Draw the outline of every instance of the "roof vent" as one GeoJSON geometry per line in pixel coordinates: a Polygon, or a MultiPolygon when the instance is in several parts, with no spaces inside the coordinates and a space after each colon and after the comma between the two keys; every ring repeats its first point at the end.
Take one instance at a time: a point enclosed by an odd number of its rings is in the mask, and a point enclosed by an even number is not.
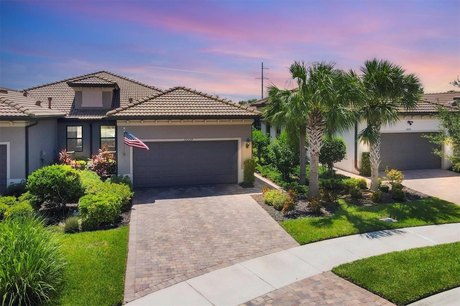
{"type": "Polygon", "coordinates": [[[130,97],[129,99],[129,103],[132,103],[133,102],[133,98],[130,97]]]}
{"type": "Polygon", "coordinates": [[[24,97],[27,97],[28,96],[28,92],[26,91],[24,91],[23,94],[24,97]]]}
{"type": "Polygon", "coordinates": [[[48,108],[51,109],[51,107],[52,97],[48,97],[48,108]]]}
{"type": "Polygon", "coordinates": [[[36,101],[35,105],[37,106],[41,106],[41,101],[36,101]]]}

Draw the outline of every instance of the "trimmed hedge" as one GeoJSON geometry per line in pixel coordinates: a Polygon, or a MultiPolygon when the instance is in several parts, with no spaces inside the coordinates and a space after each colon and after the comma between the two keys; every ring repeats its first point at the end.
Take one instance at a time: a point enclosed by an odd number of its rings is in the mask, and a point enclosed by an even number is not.
{"type": "Polygon", "coordinates": [[[274,208],[278,210],[282,210],[284,206],[290,199],[289,195],[286,193],[282,191],[274,189],[272,189],[267,191],[263,193],[264,202],[268,205],[273,206],[274,208]]]}
{"type": "Polygon", "coordinates": [[[254,187],[255,178],[254,174],[256,165],[255,161],[253,159],[249,159],[244,161],[244,185],[252,187],[253,185],[254,187]]]}
{"type": "Polygon", "coordinates": [[[33,172],[28,178],[26,187],[30,194],[36,198],[38,207],[45,202],[50,205],[61,207],[68,203],[76,203],[81,196],[83,195],[84,191],[78,171],[67,165],[51,165],[39,169],[33,172]]]}
{"type": "Polygon", "coordinates": [[[0,220],[8,218],[34,216],[34,210],[30,202],[24,199],[18,199],[13,196],[8,196],[6,197],[0,197],[0,220]]]}

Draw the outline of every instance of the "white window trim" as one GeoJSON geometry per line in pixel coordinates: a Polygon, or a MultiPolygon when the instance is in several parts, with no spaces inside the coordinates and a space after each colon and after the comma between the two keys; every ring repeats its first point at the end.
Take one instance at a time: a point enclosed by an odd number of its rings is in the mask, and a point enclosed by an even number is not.
{"type": "Polygon", "coordinates": [[[7,186],[8,186],[14,182],[16,181],[11,180],[10,171],[10,142],[0,142],[0,145],[6,145],[7,163],[7,178],[6,176],[7,186]]]}
{"type": "MultiPolygon", "coordinates": [[[[212,141],[237,141],[238,149],[237,163],[238,177],[238,182],[242,181],[243,172],[241,168],[241,138],[194,138],[192,139],[140,139],[141,141],[146,142],[189,142],[212,141]]],[[[130,151],[130,165],[129,176],[134,186],[133,167],[133,147],[129,147],[130,151]]],[[[127,144],[122,144],[125,145],[127,144]]]]}

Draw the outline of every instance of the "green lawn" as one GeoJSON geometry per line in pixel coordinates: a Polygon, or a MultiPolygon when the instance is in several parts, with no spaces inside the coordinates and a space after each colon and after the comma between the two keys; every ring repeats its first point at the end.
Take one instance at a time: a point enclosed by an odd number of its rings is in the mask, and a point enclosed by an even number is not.
{"type": "Polygon", "coordinates": [[[404,305],[420,299],[455,287],[460,286],[460,242],[430,247],[426,247],[372,257],[339,266],[333,269],[334,273],[391,301],[399,305],[404,305]]]}
{"type": "Polygon", "coordinates": [[[128,227],[125,226],[120,228],[110,230],[87,232],[72,234],[62,234],[62,248],[65,254],[67,262],[67,266],[65,270],[65,280],[58,301],[52,304],[67,305],[121,305],[123,300],[124,286],[124,279],[127,253],[128,231],[128,227]]]}
{"type": "Polygon", "coordinates": [[[301,244],[304,244],[326,239],[371,231],[434,224],[460,222],[460,207],[448,202],[434,198],[427,198],[402,204],[382,204],[371,207],[366,207],[353,205],[349,205],[343,200],[339,200],[340,205],[340,209],[330,216],[326,217],[301,218],[297,219],[283,221],[282,225],[287,232],[296,240],[301,244]],[[396,218],[399,222],[391,223],[379,221],[379,218],[390,216],[396,218]]]}

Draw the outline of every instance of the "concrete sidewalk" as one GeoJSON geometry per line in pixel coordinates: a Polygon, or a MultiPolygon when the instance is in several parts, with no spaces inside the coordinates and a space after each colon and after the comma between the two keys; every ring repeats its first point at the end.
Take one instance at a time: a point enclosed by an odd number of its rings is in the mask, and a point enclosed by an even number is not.
{"type": "Polygon", "coordinates": [[[127,304],[132,306],[141,305],[238,305],[265,294],[303,279],[331,270],[334,266],[372,256],[390,252],[451,242],[460,241],[460,222],[455,224],[435,225],[380,231],[332,239],[293,248],[246,261],[196,277],[159,291],[153,293],[127,304]]]}
{"type": "Polygon", "coordinates": [[[427,306],[436,305],[451,306],[455,306],[459,305],[460,299],[460,287],[458,287],[453,289],[439,293],[437,294],[418,301],[410,304],[407,306],[427,306]]]}

